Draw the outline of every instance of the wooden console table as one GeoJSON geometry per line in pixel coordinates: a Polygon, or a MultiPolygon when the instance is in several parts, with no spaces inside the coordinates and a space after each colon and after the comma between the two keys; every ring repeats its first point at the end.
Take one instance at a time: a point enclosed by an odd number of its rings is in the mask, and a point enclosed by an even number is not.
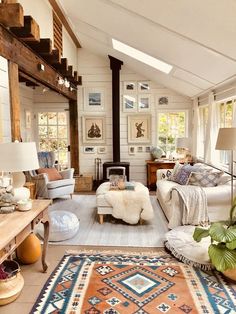
{"type": "Polygon", "coordinates": [[[173,169],[175,165],[175,161],[165,161],[161,162],[157,161],[148,161],[150,160],[146,161],[147,167],[147,187],[151,190],[156,190],[156,182],[157,180],[156,175],[156,171],[160,169],[173,169]]]}
{"type": "Polygon", "coordinates": [[[46,260],[46,254],[48,243],[49,229],[48,207],[51,203],[51,200],[34,200],[32,203],[32,209],[28,211],[19,211],[15,210],[14,212],[6,214],[0,214],[0,263],[2,263],[7,257],[11,255],[14,251],[29,234],[33,231],[35,226],[40,222],[44,224],[44,239],[42,255],[42,261],[43,271],[46,272],[48,267],[46,260]]]}

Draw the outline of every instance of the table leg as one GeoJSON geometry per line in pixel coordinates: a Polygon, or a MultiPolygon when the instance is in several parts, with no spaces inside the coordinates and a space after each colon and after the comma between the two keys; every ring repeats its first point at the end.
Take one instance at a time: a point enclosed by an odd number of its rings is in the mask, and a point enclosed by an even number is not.
{"type": "Polygon", "coordinates": [[[44,239],[42,255],[42,260],[43,272],[46,272],[48,267],[48,265],[46,261],[46,254],[48,245],[49,233],[49,221],[48,219],[46,220],[42,220],[42,222],[44,226],[44,239]]]}
{"type": "Polygon", "coordinates": [[[103,220],[104,222],[103,218],[103,214],[99,214],[99,223],[102,224],[103,224],[103,220]]]}

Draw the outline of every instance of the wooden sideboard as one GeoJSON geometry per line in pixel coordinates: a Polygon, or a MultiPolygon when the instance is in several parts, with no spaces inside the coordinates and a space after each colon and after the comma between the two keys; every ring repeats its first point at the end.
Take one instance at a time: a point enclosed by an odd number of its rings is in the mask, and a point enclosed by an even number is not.
{"type": "Polygon", "coordinates": [[[147,170],[147,186],[149,189],[150,190],[156,190],[156,182],[157,180],[156,175],[156,171],[160,169],[173,169],[175,165],[175,161],[152,161],[148,160],[147,162],[146,160],[147,170]]]}
{"type": "Polygon", "coordinates": [[[15,210],[14,212],[5,214],[0,214],[0,264],[9,256],[10,256],[21,243],[34,229],[35,225],[41,222],[44,226],[44,241],[42,255],[42,262],[43,270],[45,273],[48,267],[46,260],[46,252],[48,243],[49,229],[48,207],[51,203],[51,200],[33,200],[32,205],[32,209],[23,212],[15,210]]]}

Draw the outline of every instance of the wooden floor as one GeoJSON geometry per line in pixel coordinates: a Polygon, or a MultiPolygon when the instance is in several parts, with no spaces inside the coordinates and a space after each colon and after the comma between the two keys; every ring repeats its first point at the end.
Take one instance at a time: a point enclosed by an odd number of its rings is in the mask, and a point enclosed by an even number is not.
{"type": "MultiPolygon", "coordinates": [[[[82,246],[75,248],[75,246],[49,246],[47,257],[47,261],[49,262],[49,268],[47,273],[42,273],[42,266],[40,261],[34,264],[21,266],[21,272],[23,276],[25,281],[23,289],[20,296],[14,302],[4,306],[0,306],[0,314],[28,314],[33,306],[44,284],[48,278],[63,256],[66,251],[70,250],[89,249],[93,249],[97,250],[97,247],[89,246],[82,246]]],[[[126,247],[128,248],[114,247],[109,247],[109,251],[113,249],[116,250],[142,252],[153,250],[151,251],[158,251],[158,248],[152,248],[154,249],[146,248],[134,248],[126,247]]],[[[107,247],[99,247],[99,251],[108,249],[107,247]]]]}

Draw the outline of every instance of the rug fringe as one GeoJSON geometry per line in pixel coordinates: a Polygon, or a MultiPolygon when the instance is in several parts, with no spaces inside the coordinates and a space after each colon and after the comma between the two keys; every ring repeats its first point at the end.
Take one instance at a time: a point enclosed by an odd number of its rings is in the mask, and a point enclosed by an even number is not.
{"type": "Polygon", "coordinates": [[[81,248],[81,250],[66,250],[65,253],[67,255],[89,254],[121,254],[138,255],[142,256],[149,255],[156,255],[157,253],[160,254],[167,254],[164,248],[157,248],[157,250],[155,252],[154,250],[150,251],[146,251],[142,252],[138,251],[129,251],[117,249],[111,250],[93,249],[85,249],[81,248]]]}
{"type": "Polygon", "coordinates": [[[211,264],[205,264],[198,262],[193,261],[187,258],[178,252],[171,246],[170,245],[168,241],[165,241],[164,244],[165,246],[171,253],[175,257],[182,262],[188,265],[199,268],[205,271],[209,271],[210,270],[215,269],[213,265],[211,264]]]}

